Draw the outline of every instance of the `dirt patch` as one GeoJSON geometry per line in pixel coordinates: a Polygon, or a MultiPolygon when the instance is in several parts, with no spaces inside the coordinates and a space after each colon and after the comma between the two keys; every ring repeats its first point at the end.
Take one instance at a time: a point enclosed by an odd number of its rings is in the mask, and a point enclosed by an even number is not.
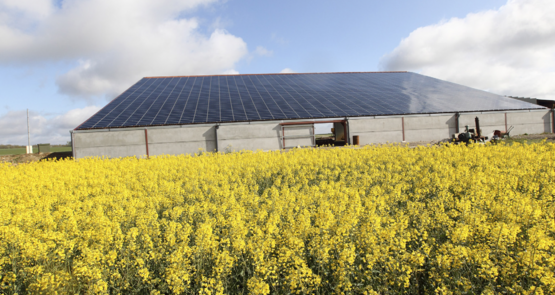
{"type": "Polygon", "coordinates": [[[0,163],[4,163],[6,162],[11,163],[16,165],[18,164],[27,163],[44,160],[53,159],[60,160],[58,159],[71,158],[72,156],[72,152],[53,152],[49,153],[44,153],[11,155],[0,156],[0,163]]]}
{"type": "MultiPolygon", "coordinates": [[[[543,133],[542,134],[538,134],[518,135],[503,139],[509,144],[513,142],[518,142],[523,143],[525,140],[529,143],[539,142],[544,139],[548,142],[555,142],[555,133],[543,133]]],[[[408,145],[409,147],[426,146],[430,146],[439,145],[443,143],[448,143],[452,141],[449,139],[443,139],[445,140],[423,141],[413,142],[401,143],[401,145],[408,145]]],[[[399,143],[394,143],[397,144],[399,143]]]]}
{"type": "MultiPolygon", "coordinates": [[[[534,134],[518,135],[503,139],[508,143],[515,142],[521,142],[528,141],[528,143],[539,142],[544,139],[548,142],[555,142],[555,133],[544,133],[540,134],[534,134]]],[[[421,146],[434,145],[438,145],[444,143],[450,142],[449,139],[444,139],[446,140],[434,141],[410,142],[407,144],[411,147],[421,146]]]]}
{"type": "MultiPolygon", "coordinates": [[[[51,153],[32,154],[28,154],[10,155],[0,156],[0,163],[4,163],[7,162],[16,165],[18,164],[44,160],[54,159],[58,160],[72,157],[72,152],[53,152],[51,153]]],[[[555,133],[543,133],[541,134],[537,134],[519,135],[513,136],[507,139],[506,138],[507,142],[515,141],[522,142],[525,140],[532,142],[538,142],[544,139],[548,142],[555,142],[555,133]]],[[[442,143],[449,142],[449,139],[437,141],[428,141],[412,142],[406,143],[410,147],[433,145],[438,145],[442,143]]],[[[333,147],[318,147],[324,149],[335,148],[333,147]]]]}
{"type": "Polygon", "coordinates": [[[410,142],[406,143],[409,147],[426,146],[431,145],[429,146],[435,145],[439,145],[443,143],[447,143],[451,141],[447,140],[432,141],[428,141],[410,142]]]}
{"type": "Polygon", "coordinates": [[[555,142],[555,133],[541,133],[543,134],[538,134],[520,135],[512,136],[511,139],[528,140],[541,140],[546,139],[546,141],[551,142],[555,142]]]}

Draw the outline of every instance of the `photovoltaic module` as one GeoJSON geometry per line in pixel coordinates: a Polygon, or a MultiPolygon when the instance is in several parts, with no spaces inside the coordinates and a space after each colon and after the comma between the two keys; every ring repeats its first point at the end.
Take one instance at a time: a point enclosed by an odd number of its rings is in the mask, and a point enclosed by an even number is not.
{"type": "Polygon", "coordinates": [[[364,72],[358,73],[263,74],[166,77],[151,77],[142,79],[108,104],[75,130],[88,129],[233,122],[368,116],[446,113],[482,111],[540,109],[544,107],[410,72],[364,72]]]}

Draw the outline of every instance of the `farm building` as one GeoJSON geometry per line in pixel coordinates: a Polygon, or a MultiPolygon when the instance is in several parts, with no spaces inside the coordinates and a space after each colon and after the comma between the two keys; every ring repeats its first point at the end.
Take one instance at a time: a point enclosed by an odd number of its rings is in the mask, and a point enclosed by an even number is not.
{"type": "Polygon", "coordinates": [[[95,156],[117,157],[196,153],[201,149],[207,151],[246,150],[277,150],[300,146],[316,146],[315,124],[333,123],[335,144],[351,144],[355,135],[361,145],[377,143],[426,141],[447,139],[468,125],[474,127],[475,118],[479,117],[482,134],[491,134],[495,129],[504,131],[514,125],[513,134],[553,132],[554,127],[553,111],[548,108],[410,72],[362,72],[358,73],[319,73],[149,77],[140,80],[71,132],[74,157],[79,158],[95,156]]]}

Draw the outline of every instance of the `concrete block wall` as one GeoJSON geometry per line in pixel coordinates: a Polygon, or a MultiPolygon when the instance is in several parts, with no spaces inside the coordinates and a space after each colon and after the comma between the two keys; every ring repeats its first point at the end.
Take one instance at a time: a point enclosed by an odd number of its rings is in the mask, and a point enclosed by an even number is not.
{"type": "Polygon", "coordinates": [[[284,146],[287,148],[294,147],[298,147],[313,146],[314,142],[313,143],[314,133],[314,124],[303,124],[301,125],[287,125],[283,126],[285,130],[284,129],[285,140],[281,142],[283,147],[284,146]]]}
{"type": "Polygon", "coordinates": [[[215,126],[200,126],[198,127],[168,128],[154,128],[148,129],[149,156],[166,154],[169,155],[192,154],[198,153],[200,148],[204,151],[216,151],[215,126]]]}
{"type": "Polygon", "coordinates": [[[239,124],[220,125],[218,131],[218,150],[223,152],[227,151],[254,150],[262,150],[266,151],[271,150],[278,150],[282,148],[281,139],[281,127],[278,122],[271,122],[267,123],[239,124]]]}
{"type": "Polygon", "coordinates": [[[468,125],[470,129],[476,129],[475,118],[478,117],[480,124],[480,128],[482,131],[482,135],[487,136],[493,136],[494,130],[505,131],[505,113],[486,113],[482,114],[461,114],[459,120],[460,133],[465,130],[465,126],[468,125]]]}
{"type": "MultiPolygon", "coordinates": [[[[144,129],[112,129],[108,131],[106,130],[81,132],[75,132],[73,136],[74,144],[74,157],[79,158],[92,157],[96,156],[113,158],[134,156],[139,157],[146,157],[147,153],[147,143],[144,129]]],[[[215,126],[193,126],[195,127],[159,128],[147,128],[148,144],[148,155],[151,156],[168,154],[170,155],[191,154],[198,153],[200,149],[207,151],[213,151],[216,149],[215,132],[215,126]]]]}
{"type": "MultiPolygon", "coordinates": [[[[201,149],[207,151],[218,151],[261,150],[278,150],[283,148],[282,129],[279,120],[269,122],[245,124],[225,124],[216,129],[216,125],[183,126],[179,127],[157,127],[147,128],[148,141],[149,156],[168,154],[173,155],[197,153],[201,149]]],[[[449,139],[456,130],[456,114],[446,114],[444,115],[422,115],[386,117],[350,118],[348,122],[348,133],[350,137],[358,134],[360,145],[391,142],[408,142],[442,140],[449,139]]],[[[130,156],[143,157],[147,155],[147,143],[144,129],[112,129],[95,131],[75,131],[73,135],[74,157],[79,158],[99,156],[112,157],[125,157],[130,156]]],[[[465,124],[475,129],[475,116],[479,117],[483,135],[490,135],[495,130],[505,131],[505,126],[515,126],[510,135],[552,132],[553,125],[551,111],[546,109],[538,111],[464,113],[459,116],[459,130],[463,132],[465,124]]],[[[306,146],[312,144],[311,136],[288,141],[286,146],[306,146]]],[[[292,128],[290,124],[286,135],[296,135],[311,134],[311,127],[292,128]]]]}
{"type": "Polygon", "coordinates": [[[315,135],[313,134],[314,129],[313,124],[302,124],[300,125],[285,125],[285,136],[304,136],[309,137],[315,135]]]}
{"type": "Polygon", "coordinates": [[[73,141],[74,155],[76,158],[95,157],[107,157],[112,158],[134,156],[141,157],[146,155],[146,143],[144,130],[126,130],[122,129],[120,130],[89,132],[75,132],[73,135],[73,141]]]}
{"type": "Polygon", "coordinates": [[[514,126],[514,129],[509,133],[512,135],[522,134],[526,133],[531,134],[544,133],[549,133],[553,132],[552,128],[553,128],[551,110],[540,110],[542,111],[520,112],[507,112],[507,126],[514,126]]]}
{"type": "Polygon", "coordinates": [[[456,119],[454,115],[433,115],[431,116],[408,116],[404,118],[405,137],[405,141],[409,142],[428,141],[438,140],[450,138],[452,134],[456,132],[456,119]]]}
{"type": "MultiPolygon", "coordinates": [[[[352,117],[349,121],[349,130],[350,136],[358,135],[360,145],[391,142],[402,142],[404,133],[404,140],[408,142],[449,140],[457,129],[456,114],[434,115],[409,115],[402,117],[377,117],[360,119],[352,117]]],[[[495,129],[505,131],[506,127],[515,126],[510,135],[545,133],[553,132],[553,126],[551,110],[544,110],[501,112],[461,113],[459,119],[459,132],[464,131],[466,124],[471,129],[475,129],[475,118],[479,117],[480,127],[484,136],[492,136],[495,129]]]]}
{"type": "Polygon", "coordinates": [[[355,135],[359,135],[359,144],[362,145],[390,142],[401,142],[403,137],[402,118],[400,117],[376,117],[378,118],[358,119],[349,120],[348,127],[349,131],[348,133],[351,138],[355,135]]]}

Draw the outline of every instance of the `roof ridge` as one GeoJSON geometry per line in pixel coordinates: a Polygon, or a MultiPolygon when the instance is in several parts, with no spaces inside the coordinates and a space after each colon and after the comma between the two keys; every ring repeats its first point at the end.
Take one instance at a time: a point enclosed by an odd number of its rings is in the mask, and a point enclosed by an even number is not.
{"type": "Polygon", "coordinates": [[[316,72],[294,73],[271,73],[249,74],[226,74],[204,75],[194,75],[172,76],[156,76],[142,77],[146,79],[161,78],[170,78],[193,77],[205,77],[228,76],[242,76],[265,75],[288,75],[311,74],[346,74],[379,73],[408,73],[408,71],[369,71],[365,72],[316,72]]]}

